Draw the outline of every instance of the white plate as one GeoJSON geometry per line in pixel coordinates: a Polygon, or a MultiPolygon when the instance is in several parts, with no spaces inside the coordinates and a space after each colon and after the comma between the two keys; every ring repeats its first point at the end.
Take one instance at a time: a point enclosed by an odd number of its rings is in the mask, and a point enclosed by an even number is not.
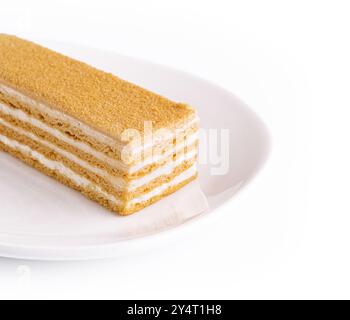
{"type": "MultiPolygon", "coordinates": [[[[0,151],[0,256],[29,259],[54,260],[88,259],[109,257],[124,254],[136,247],[144,246],[150,243],[160,243],[165,235],[173,237],[178,236],[180,232],[169,232],[175,228],[178,231],[185,228],[177,228],[181,225],[196,225],[185,223],[199,219],[190,219],[182,221],[171,221],[166,225],[162,224],[151,231],[141,227],[147,219],[147,214],[141,213],[125,218],[112,215],[101,207],[86,199],[78,193],[41,174],[0,151]],[[120,223],[134,226],[135,232],[126,238],[120,228],[120,223]]],[[[177,101],[187,102],[198,109],[202,128],[209,129],[229,129],[230,135],[229,151],[230,149],[229,170],[227,174],[214,176],[210,174],[211,164],[200,165],[199,183],[208,200],[211,209],[198,217],[212,213],[221,205],[226,202],[255,175],[266,159],[269,149],[269,138],[266,128],[256,115],[243,103],[229,92],[200,78],[160,65],[133,58],[89,48],[49,42],[44,42],[47,46],[87,62],[177,101]]]]}

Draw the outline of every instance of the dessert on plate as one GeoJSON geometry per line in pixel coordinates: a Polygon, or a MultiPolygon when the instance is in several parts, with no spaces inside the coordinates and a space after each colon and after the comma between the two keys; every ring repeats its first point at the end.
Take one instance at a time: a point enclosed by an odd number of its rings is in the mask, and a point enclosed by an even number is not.
{"type": "Polygon", "coordinates": [[[5,151],[66,185],[79,191],[90,199],[121,215],[131,214],[157,201],[179,189],[197,177],[198,118],[195,110],[186,104],[174,102],[115,76],[28,41],[10,35],[0,34],[0,150],[5,151]]]}

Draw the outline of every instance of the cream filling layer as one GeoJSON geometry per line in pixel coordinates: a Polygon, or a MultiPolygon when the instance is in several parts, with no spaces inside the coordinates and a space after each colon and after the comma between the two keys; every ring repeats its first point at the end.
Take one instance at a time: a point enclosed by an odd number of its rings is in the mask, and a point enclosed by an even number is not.
{"type": "MultiPolygon", "coordinates": [[[[3,84],[0,84],[0,92],[4,94],[14,98],[23,103],[28,105],[42,113],[48,114],[51,117],[59,120],[70,125],[71,126],[80,130],[85,134],[90,137],[96,139],[100,142],[109,146],[113,148],[117,145],[121,148],[125,146],[125,144],[118,144],[116,140],[92,128],[73,117],[63,113],[43,103],[37,101],[25,95],[18,91],[3,84]]],[[[179,128],[179,130],[184,131],[189,128],[195,124],[199,121],[197,114],[193,119],[191,119],[179,128]]],[[[148,144],[144,144],[141,149],[137,151],[145,150],[151,147],[156,144],[156,141],[152,141],[152,142],[148,144]]]]}
{"type": "Polygon", "coordinates": [[[177,144],[175,148],[169,150],[161,155],[154,155],[134,165],[130,166],[123,162],[112,158],[94,149],[85,143],[77,141],[69,137],[58,130],[47,125],[43,122],[29,115],[21,110],[13,108],[2,103],[0,103],[0,111],[16,119],[34,126],[48,133],[58,139],[88,154],[105,163],[122,171],[131,174],[135,173],[148,165],[162,161],[168,158],[173,154],[190,146],[197,142],[199,138],[198,132],[195,133],[186,138],[184,142],[177,144]]]}
{"type": "MultiPolygon", "coordinates": [[[[105,192],[98,186],[87,179],[77,174],[59,162],[47,159],[45,156],[33,150],[28,146],[6,137],[7,136],[0,135],[0,141],[11,148],[19,151],[24,155],[36,160],[44,166],[50,169],[58,172],[63,176],[73,181],[76,185],[87,189],[92,190],[106,199],[119,206],[124,204],[121,200],[116,197],[105,192]]],[[[160,187],[153,190],[141,196],[134,198],[126,203],[126,206],[129,206],[145,202],[158,195],[160,195],[169,188],[177,185],[190,178],[196,174],[197,170],[196,164],[195,164],[177,176],[169,182],[164,184],[160,187]]]]}
{"type": "Polygon", "coordinates": [[[93,166],[71,153],[58,147],[50,142],[42,139],[36,136],[36,135],[21,128],[14,126],[6,121],[0,117],[0,124],[1,124],[20,134],[25,136],[30,139],[41,144],[87,170],[92,172],[101,177],[112,184],[117,190],[124,191],[131,191],[149,183],[153,180],[163,175],[167,175],[171,174],[176,167],[180,165],[185,161],[195,158],[197,154],[196,150],[183,154],[174,161],[170,161],[165,165],[160,167],[148,174],[147,174],[140,178],[132,180],[127,184],[125,180],[121,178],[109,175],[107,172],[99,168],[93,166]]]}

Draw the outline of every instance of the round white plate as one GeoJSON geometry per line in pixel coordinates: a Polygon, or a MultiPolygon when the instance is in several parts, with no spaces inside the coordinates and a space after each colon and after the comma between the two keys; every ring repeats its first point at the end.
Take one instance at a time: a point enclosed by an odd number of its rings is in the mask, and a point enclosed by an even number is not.
{"type": "Polygon", "coordinates": [[[110,257],[124,254],[133,248],[144,246],[150,242],[159,243],[163,241],[162,236],[173,237],[179,235],[180,226],[193,227],[198,218],[213,213],[216,209],[231,198],[256,174],[266,159],[269,151],[269,138],[265,126],[251,110],[231,93],[211,83],[192,75],[163,66],[134,58],[84,47],[48,42],[45,45],[73,57],[77,58],[177,101],[186,102],[196,107],[199,113],[202,129],[229,129],[229,161],[228,172],[223,175],[212,175],[212,170],[215,164],[199,164],[199,182],[211,209],[193,219],[174,220],[155,226],[150,230],[143,227],[149,216],[143,212],[125,218],[112,215],[106,210],[86,199],[78,193],[56,182],[0,151],[0,256],[26,259],[57,260],[89,259],[110,257]],[[129,231],[127,237],[122,231],[121,224],[129,231]]]}

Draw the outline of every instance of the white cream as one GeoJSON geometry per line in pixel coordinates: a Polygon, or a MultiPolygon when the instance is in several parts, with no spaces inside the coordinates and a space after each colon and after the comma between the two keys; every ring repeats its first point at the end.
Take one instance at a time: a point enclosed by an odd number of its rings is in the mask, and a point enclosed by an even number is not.
{"type": "MultiPolygon", "coordinates": [[[[0,134],[0,141],[9,147],[18,151],[27,156],[40,162],[44,166],[52,170],[55,170],[65,177],[69,179],[79,186],[92,190],[106,199],[117,205],[122,205],[122,201],[113,195],[105,192],[99,187],[85,178],[77,174],[59,162],[48,159],[39,153],[33,150],[28,146],[22,144],[12,139],[10,139],[0,134]]],[[[179,184],[195,175],[197,171],[197,166],[195,164],[183,172],[168,183],[163,184],[162,186],[152,190],[144,195],[134,198],[127,202],[127,207],[136,204],[145,202],[156,196],[161,194],[169,188],[179,184]]]]}
{"type": "Polygon", "coordinates": [[[142,186],[147,184],[153,180],[163,175],[171,174],[175,167],[179,165],[185,161],[194,158],[198,152],[195,150],[183,154],[176,159],[176,161],[171,161],[166,164],[147,174],[138,179],[134,179],[128,185],[123,178],[121,178],[109,175],[107,172],[99,168],[93,166],[71,153],[56,146],[48,141],[42,139],[38,137],[34,134],[12,125],[0,117],[0,124],[1,124],[22,135],[23,135],[32,140],[40,143],[76,164],[98,175],[106,180],[111,183],[116,190],[123,191],[131,191],[142,186]]]}
{"type": "Polygon", "coordinates": [[[0,111],[3,113],[23,122],[28,123],[48,133],[58,139],[90,155],[103,162],[124,172],[132,174],[151,164],[165,160],[171,155],[187,147],[189,147],[198,141],[198,132],[191,135],[182,143],[177,144],[176,147],[168,151],[161,155],[154,155],[136,164],[129,167],[124,161],[119,161],[108,156],[103,153],[96,150],[85,143],[77,141],[62,133],[62,132],[47,125],[43,122],[29,115],[21,110],[9,107],[6,104],[0,103],[0,111]]]}
{"type": "Polygon", "coordinates": [[[164,175],[168,175],[172,173],[175,168],[180,165],[185,161],[190,160],[195,158],[197,154],[197,153],[196,149],[192,151],[184,154],[179,157],[174,161],[171,161],[167,164],[156,169],[150,173],[145,175],[140,178],[132,180],[131,181],[128,187],[128,190],[133,190],[148,184],[149,183],[153,180],[164,175]]]}

